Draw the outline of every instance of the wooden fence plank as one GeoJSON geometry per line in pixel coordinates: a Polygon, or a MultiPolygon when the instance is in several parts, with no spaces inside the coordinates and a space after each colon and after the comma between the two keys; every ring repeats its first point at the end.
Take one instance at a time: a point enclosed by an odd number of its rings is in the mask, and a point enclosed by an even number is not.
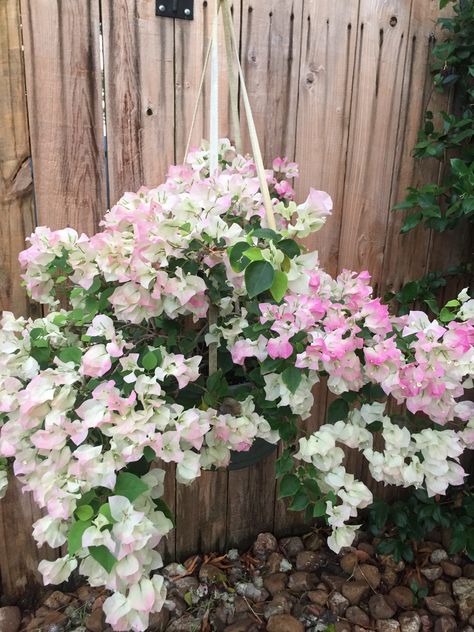
{"type": "Polygon", "coordinates": [[[350,2],[343,12],[340,5],[332,0],[310,0],[305,3],[302,38],[302,48],[296,145],[296,160],[300,166],[300,177],[296,183],[297,199],[304,199],[311,187],[327,191],[332,197],[334,206],[333,213],[322,231],[306,240],[309,248],[318,250],[322,267],[330,274],[336,274],[339,249],[339,242],[343,210],[342,202],[346,170],[347,147],[350,116],[356,42],[359,32],[358,23],[359,1],[350,2]]]}
{"type": "MultiPolygon", "coordinates": [[[[24,239],[34,228],[28,129],[26,106],[24,69],[22,61],[20,27],[21,19],[17,0],[6,0],[0,4],[0,74],[2,78],[2,91],[0,95],[0,118],[2,133],[0,140],[0,206],[1,212],[0,235],[0,310],[12,310],[18,315],[28,315],[29,303],[21,286],[17,258],[19,251],[24,248],[24,239]]],[[[24,598],[28,588],[32,588],[39,580],[37,565],[41,558],[55,555],[54,551],[38,550],[31,536],[31,523],[40,516],[38,509],[33,505],[30,494],[22,494],[19,483],[11,478],[6,496],[0,502],[0,579],[1,591],[6,598],[13,599],[24,598]]]]}
{"type": "Polygon", "coordinates": [[[111,206],[126,191],[134,191],[143,185],[150,186],[159,184],[163,180],[169,165],[174,162],[174,81],[173,76],[174,34],[174,20],[160,19],[155,14],[155,0],[102,0],[105,93],[109,187],[111,206]]]}
{"type": "Polygon", "coordinates": [[[374,286],[380,282],[386,228],[390,204],[391,179],[395,156],[395,145],[397,136],[410,13],[408,1],[402,3],[398,0],[361,0],[360,7],[358,40],[347,161],[346,183],[344,189],[342,226],[338,267],[356,270],[369,270],[372,275],[374,286]]]}
{"type": "MultiPolygon", "coordinates": [[[[264,160],[265,165],[269,167],[276,156],[286,156],[294,160],[295,146],[298,84],[300,61],[301,27],[303,12],[303,0],[294,0],[282,3],[277,0],[262,2],[244,0],[242,6],[241,51],[241,61],[264,160]]],[[[245,470],[229,472],[229,484],[227,514],[227,539],[229,545],[240,544],[245,547],[259,532],[273,530],[275,526],[275,463],[277,452],[260,463],[245,470]]],[[[251,152],[246,120],[243,115],[241,124],[243,148],[251,152]]]]}
{"type": "MultiPolygon", "coordinates": [[[[293,0],[285,2],[278,0],[268,0],[261,2],[250,0],[243,0],[242,9],[241,52],[241,62],[264,160],[266,166],[271,167],[271,161],[278,156],[294,157],[295,145],[297,102],[303,0],[293,0]]],[[[243,146],[247,151],[251,151],[246,120],[242,115],[242,136],[243,146]]]]}
{"type": "Polygon", "coordinates": [[[100,57],[99,0],[63,0],[59,3],[52,0],[21,0],[30,132],[38,223],[55,229],[70,226],[90,234],[95,230],[106,206],[105,167],[100,57]]]}
{"type": "MultiPolygon", "coordinates": [[[[412,156],[412,150],[417,141],[417,133],[423,124],[425,110],[437,111],[449,109],[449,97],[433,89],[433,81],[430,69],[430,54],[435,41],[435,22],[439,14],[438,3],[432,0],[428,3],[414,3],[412,12],[404,77],[403,93],[399,131],[397,139],[397,154],[393,171],[391,206],[403,200],[408,186],[418,187],[431,182],[438,182],[439,163],[436,159],[415,160],[412,156]]],[[[421,226],[406,234],[399,234],[406,213],[399,211],[390,214],[387,230],[382,279],[381,294],[387,291],[397,291],[407,281],[422,277],[427,272],[428,258],[431,241],[431,232],[421,226]]]]}
{"type": "MultiPolygon", "coordinates": [[[[141,185],[150,186],[157,185],[163,181],[169,165],[175,162],[174,139],[174,21],[170,19],[161,19],[155,16],[155,0],[101,0],[104,55],[104,74],[107,144],[107,162],[110,206],[114,204],[125,191],[137,191],[141,185]]],[[[174,465],[165,465],[165,499],[171,510],[175,511],[175,500],[176,486],[174,465]]],[[[160,546],[165,559],[175,559],[175,531],[160,546]]]]}
{"type": "MultiPolygon", "coordinates": [[[[224,546],[226,535],[227,489],[227,473],[224,469],[214,472],[205,472],[192,486],[176,485],[176,518],[178,527],[176,533],[176,553],[179,558],[187,557],[199,543],[211,550],[221,550],[224,546]]],[[[175,108],[176,116],[175,137],[176,157],[177,163],[182,161],[190,127],[204,61],[208,45],[215,3],[199,0],[195,4],[195,17],[193,22],[175,20],[175,108]]],[[[230,118],[228,88],[222,21],[219,17],[219,101],[220,137],[230,136],[230,118]]],[[[192,137],[191,147],[199,145],[202,139],[209,137],[209,75],[204,86],[204,91],[192,137]]],[[[235,3],[232,9],[236,32],[239,33],[240,3],[235,3]]]]}

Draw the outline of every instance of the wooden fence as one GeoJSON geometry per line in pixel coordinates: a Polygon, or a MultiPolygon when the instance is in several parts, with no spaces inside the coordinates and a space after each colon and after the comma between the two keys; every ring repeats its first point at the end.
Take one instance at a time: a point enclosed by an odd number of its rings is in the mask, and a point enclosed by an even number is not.
{"type": "MultiPolygon", "coordinates": [[[[195,0],[195,21],[182,21],[155,17],[155,0],[0,0],[0,45],[2,88],[0,95],[1,142],[0,147],[0,307],[20,313],[35,313],[19,284],[18,253],[35,225],[70,226],[90,234],[96,230],[103,211],[125,191],[161,182],[168,165],[182,158],[210,29],[210,3],[195,0]]],[[[437,14],[437,0],[243,0],[234,3],[233,16],[240,39],[242,62],[267,165],[278,154],[300,162],[301,176],[295,185],[301,199],[311,185],[330,192],[335,204],[334,216],[310,244],[318,248],[322,262],[331,274],[344,267],[370,270],[379,293],[432,269],[445,268],[462,256],[463,233],[439,240],[423,229],[400,237],[401,214],[390,213],[390,207],[402,198],[405,187],[437,178],[436,162],[416,164],[410,153],[427,104],[433,109],[446,106],[444,98],[432,93],[428,67],[437,14]]],[[[261,530],[290,531],[300,524],[275,498],[274,460],[272,456],[255,467],[235,472],[206,472],[190,487],[177,486],[168,476],[167,497],[177,516],[177,529],[167,543],[167,555],[182,557],[194,551],[246,545],[261,530]]],[[[38,552],[31,538],[31,523],[40,513],[14,483],[0,506],[0,572],[4,594],[17,595],[34,582],[38,559],[56,552],[38,552]]],[[[196,143],[207,134],[207,92],[193,138],[196,143]]],[[[324,419],[326,396],[319,389],[311,427],[324,419]]],[[[229,111],[224,88],[221,92],[221,113],[229,111]]],[[[364,474],[362,462],[351,457],[356,473],[364,474]]]]}

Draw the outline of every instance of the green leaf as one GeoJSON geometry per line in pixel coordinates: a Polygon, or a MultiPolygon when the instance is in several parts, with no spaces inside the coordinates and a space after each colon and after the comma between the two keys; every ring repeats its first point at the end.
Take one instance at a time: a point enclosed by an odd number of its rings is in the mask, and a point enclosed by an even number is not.
{"type": "Polygon", "coordinates": [[[184,600],[189,607],[191,608],[193,604],[192,595],[189,591],[184,594],[184,600]]]}
{"type": "Polygon", "coordinates": [[[148,351],[143,355],[141,359],[141,363],[144,369],[148,370],[152,370],[156,368],[158,365],[158,358],[155,352],[153,351],[148,351]]]}
{"type": "Polygon", "coordinates": [[[82,350],[76,347],[67,347],[62,349],[58,356],[61,361],[67,363],[72,362],[76,365],[80,364],[82,356],[82,350]]]}
{"type": "Polygon", "coordinates": [[[109,503],[107,502],[102,505],[99,509],[98,513],[102,515],[108,520],[109,524],[115,524],[116,522],[111,513],[111,509],[109,503]]]}
{"type": "Polygon", "coordinates": [[[284,272],[276,270],[274,274],[274,278],[270,291],[275,301],[280,302],[284,297],[288,287],[288,277],[284,272]]]}
{"type": "Polygon", "coordinates": [[[301,486],[300,480],[296,475],[292,474],[285,474],[282,478],[280,482],[279,491],[279,498],[283,498],[295,495],[299,490],[301,486]]]}
{"type": "Polygon", "coordinates": [[[287,386],[291,393],[295,393],[299,386],[301,382],[302,376],[301,370],[293,366],[288,366],[282,373],[282,379],[285,385],[287,386]]]}
{"type": "Polygon", "coordinates": [[[116,485],[114,490],[114,494],[126,497],[131,502],[132,502],[150,488],[137,476],[133,474],[124,472],[120,472],[117,477],[116,485]]]}
{"type": "Polygon", "coordinates": [[[145,458],[149,463],[156,459],[156,454],[154,450],[149,446],[145,446],[144,451],[143,449],[143,454],[145,458]]]}
{"type": "Polygon", "coordinates": [[[344,399],[340,398],[333,401],[330,405],[328,409],[328,423],[334,423],[340,420],[345,420],[349,412],[349,405],[344,399]]]}
{"type": "Polygon", "coordinates": [[[414,228],[421,222],[423,217],[421,212],[416,212],[418,213],[411,214],[406,217],[403,225],[400,231],[402,233],[406,233],[414,228]]]}
{"type": "Polygon", "coordinates": [[[456,307],[460,306],[460,302],[458,300],[454,299],[449,301],[448,301],[445,306],[446,307],[456,307]]]}
{"type": "Polygon", "coordinates": [[[396,296],[399,301],[404,303],[408,303],[412,302],[417,298],[419,289],[418,283],[415,281],[411,281],[403,286],[396,296]]]}
{"type": "Polygon", "coordinates": [[[292,239],[284,239],[276,244],[278,249],[279,249],[291,259],[292,258],[301,254],[301,250],[297,242],[292,239]]]}
{"type": "Polygon", "coordinates": [[[282,454],[276,461],[276,477],[279,477],[291,471],[293,468],[294,463],[290,452],[287,448],[282,454]]]}
{"type": "Polygon", "coordinates": [[[268,262],[264,261],[254,261],[249,264],[245,270],[245,283],[247,291],[249,297],[252,298],[271,288],[273,281],[275,272],[272,265],[268,262]]]}
{"type": "Polygon", "coordinates": [[[241,241],[243,242],[238,242],[232,246],[228,252],[229,261],[231,266],[234,271],[239,272],[243,269],[241,265],[241,260],[243,256],[244,251],[249,248],[248,242],[241,241]]]}
{"type": "Polygon", "coordinates": [[[263,260],[263,256],[262,251],[259,247],[251,247],[244,251],[244,256],[248,258],[250,261],[254,261],[263,260]]]}
{"type": "Polygon", "coordinates": [[[79,520],[83,521],[87,521],[91,519],[94,515],[94,511],[92,507],[90,505],[86,504],[87,505],[82,505],[76,508],[75,514],[79,520]]]}
{"type": "Polygon", "coordinates": [[[444,307],[443,307],[440,312],[439,317],[440,321],[444,323],[448,323],[455,319],[456,317],[448,308],[444,307]]]}
{"type": "Polygon", "coordinates": [[[289,505],[288,509],[291,511],[303,511],[309,505],[310,499],[307,494],[303,491],[299,491],[295,496],[292,503],[289,505]]]}
{"type": "Polygon", "coordinates": [[[89,547],[89,552],[92,558],[96,561],[110,574],[112,570],[117,561],[117,560],[109,550],[103,545],[97,546],[89,547]]]}
{"type": "Polygon", "coordinates": [[[316,502],[313,509],[313,517],[317,518],[326,515],[326,505],[325,501],[321,499],[316,502]]]}
{"type": "Polygon", "coordinates": [[[82,548],[82,537],[84,533],[91,525],[91,519],[86,521],[77,521],[72,524],[69,530],[68,535],[68,553],[73,556],[78,550],[82,548]]]}
{"type": "Polygon", "coordinates": [[[275,241],[279,241],[282,237],[272,229],[264,228],[259,228],[251,231],[251,236],[254,236],[260,239],[275,241]]]}

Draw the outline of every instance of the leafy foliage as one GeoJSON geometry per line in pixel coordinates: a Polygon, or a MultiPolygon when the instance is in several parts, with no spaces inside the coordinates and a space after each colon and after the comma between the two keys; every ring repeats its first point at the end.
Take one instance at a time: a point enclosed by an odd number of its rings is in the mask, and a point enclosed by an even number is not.
{"type": "Polygon", "coordinates": [[[424,125],[418,134],[418,140],[413,152],[415,157],[421,159],[432,158],[444,163],[443,173],[439,183],[430,183],[418,188],[409,188],[405,200],[396,205],[395,209],[410,210],[400,232],[408,232],[421,223],[439,232],[454,228],[464,218],[472,221],[474,217],[474,146],[472,142],[474,134],[474,3],[468,1],[440,0],[440,9],[453,2],[453,16],[439,18],[438,23],[446,37],[434,46],[432,53],[433,59],[432,69],[435,88],[441,92],[454,89],[455,113],[440,112],[440,123],[435,122],[432,111],[426,111],[424,125]]]}
{"type": "Polygon", "coordinates": [[[431,531],[436,528],[445,528],[451,530],[451,543],[449,549],[450,554],[464,552],[474,561],[474,493],[470,491],[463,492],[457,491],[440,501],[437,497],[428,497],[425,490],[419,488],[405,500],[401,500],[390,504],[379,499],[373,503],[368,512],[368,526],[373,535],[382,538],[377,548],[381,554],[392,554],[397,561],[403,559],[409,562],[413,561],[417,544],[428,538],[431,531]]]}

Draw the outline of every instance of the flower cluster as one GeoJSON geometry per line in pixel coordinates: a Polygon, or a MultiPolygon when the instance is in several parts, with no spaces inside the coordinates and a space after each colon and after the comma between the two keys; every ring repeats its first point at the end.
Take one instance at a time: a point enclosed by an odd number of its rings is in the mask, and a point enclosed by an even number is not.
{"type": "Polygon", "coordinates": [[[220,143],[220,168],[211,175],[207,148],[191,152],[185,165],[171,167],[164,185],[127,194],[103,217],[102,230],[89,238],[74,231],[37,228],[20,260],[28,293],[50,310],[44,318],[26,319],[3,313],[0,330],[0,495],[6,484],[3,462],[12,461],[14,473],[47,514],[35,523],[33,533],[39,545],[68,546],[66,557],[39,565],[46,583],[61,583],[76,567],[92,585],[104,585],[113,592],[103,605],[109,623],[117,630],[146,630],[150,613],[160,610],[166,597],[156,545],[173,528],[170,513],[163,499],[164,463],[175,463],[177,482],[187,484],[199,477],[201,469],[227,466],[232,452],[249,450],[256,438],[295,445],[299,420],[309,418],[313,404],[312,388],[321,378],[338,398],[332,406],[338,414],[311,436],[299,440],[299,450],[287,461],[286,478],[292,493],[299,494],[298,507],[324,516],[333,531],[328,543],[336,550],[352,540],[357,525],[347,523],[372,500],[369,489],[344,469],[342,445],[363,450],[374,478],[390,484],[424,486],[435,495],[464,479],[458,456],[473,443],[473,406],[460,400],[473,368],[472,300],[460,294],[456,312],[445,323],[431,322],[419,311],[396,319],[372,292],[369,273],[342,272],[335,280],[320,269],[316,252],[305,252],[295,240],[321,228],[332,208],[328,194],[312,189],[305,203],[296,205],[290,180],[298,175],[296,164],[277,158],[267,176],[278,230],[266,228],[261,191],[252,159],[238,155],[226,139],[220,143]],[[405,404],[415,423],[421,417],[425,427],[415,429],[394,420],[370,397],[374,390],[405,404]],[[299,474],[310,477],[311,496],[299,491],[299,474]],[[386,447],[380,452],[374,449],[373,432],[381,431],[386,447]],[[295,463],[304,463],[297,476],[288,473],[295,463]],[[431,428],[430,424],[456,424],[455,429],[431,428]]]}

